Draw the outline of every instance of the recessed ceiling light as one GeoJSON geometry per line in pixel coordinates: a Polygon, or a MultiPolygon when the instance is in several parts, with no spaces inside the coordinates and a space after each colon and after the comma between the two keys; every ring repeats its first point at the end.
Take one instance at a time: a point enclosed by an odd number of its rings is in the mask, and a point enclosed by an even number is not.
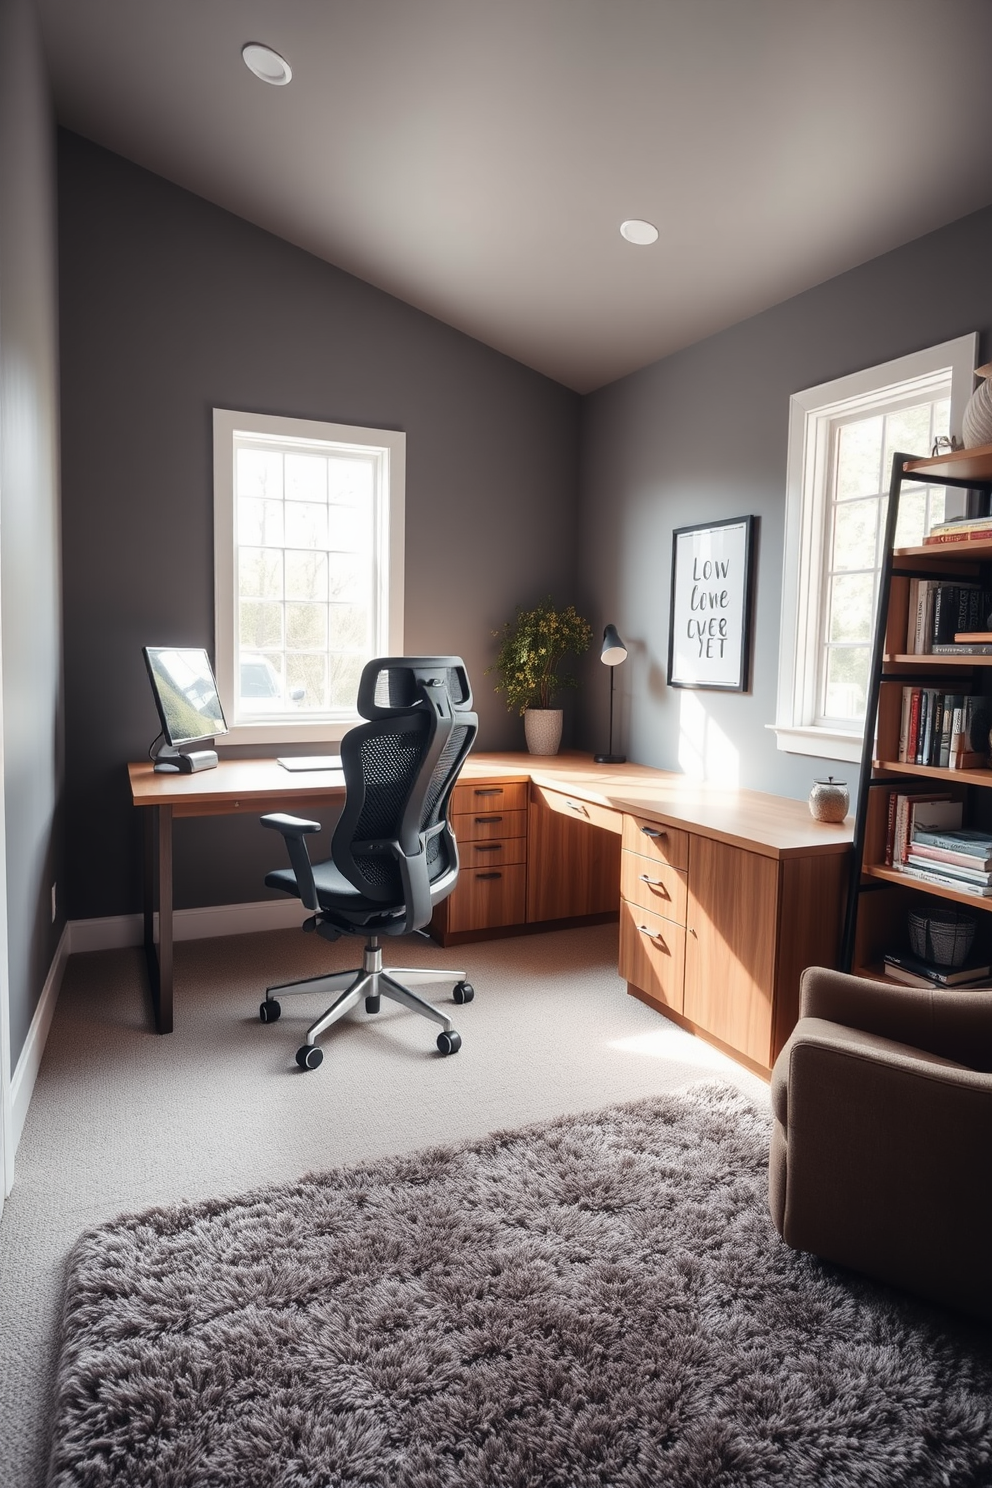
{"type": "Polygon", "coordinates": [[[629,242],[639,245],[650,245],[657,241],[659,236],[658,229],[650,222],[640,219],[630,219],[623,222],[620,227],[620,234],[629,242]]]}
{"type": "Polygon", "coordinates": [[[255,43],[249,43],[242,48],[242,56],[246,65],[252,73],[262,81],[275,86],[284,86],[292,80],[292,69],[283,57],[267,46],[255,43]]]}

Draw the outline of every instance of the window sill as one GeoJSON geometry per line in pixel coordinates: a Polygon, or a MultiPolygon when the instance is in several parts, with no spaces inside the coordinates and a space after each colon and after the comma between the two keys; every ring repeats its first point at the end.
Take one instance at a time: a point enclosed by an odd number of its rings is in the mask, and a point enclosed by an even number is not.
{"type": "Polygon", "coordinates": [[[780,751],[854,763],[861,763],[864,744],[863,731],[833,730],[819,727],[770,724],[765,726],[776,733],[777,746],[780,751]]]}
{"type": "Polygon", "coordinates": [[[338,744],[345,733],[356,724],[362,721],[356,715],[355,719],[304,723],[276,720],[268,720],[254,724],[233,724],[226,734],[218,737],[216,742],[218,746],[265,746],[278,745],[305,744],[338,744]]]}

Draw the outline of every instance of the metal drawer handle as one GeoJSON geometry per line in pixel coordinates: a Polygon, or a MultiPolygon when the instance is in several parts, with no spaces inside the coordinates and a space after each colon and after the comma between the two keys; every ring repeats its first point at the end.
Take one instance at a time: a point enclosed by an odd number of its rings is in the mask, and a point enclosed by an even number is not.
{"type": "Polygon", "coordinates": [[[502,821],[503,819],[502,815],[495,815],[491,816],[478,816],[474,819],[476,824],[498,823],[502,821]]]}
{"type": "Polygon", "coordinates": [[[479,788],[474,790],[474,795],[479,796],[497,796],[503,794],[503,787],[496,788],[479,788]]]}
{"type": "Polygon", "coordinates": [[[566,803],[569,809],[587,816],[588,812],[585,806],[581,803],[576,802],[566,797],[566,803]]]}
{"type": "Polygon", "coordinates": [[[498,871],[494,871],[494,872],[480,873],[476,875],[477,879],[484,880],[501,879],[502,873],[498,871]]]}
{"type": "Polygon", "coordinates": [[[646,935],[651,939],[658,942],[662,948],[667,949],[667,946],[660,934],[651,930],[647,927],[640,924],[637,928],[642,933],[646,935]]]}
{"type": "Polygon", "coordinates": [[[641,825],[640,830],[646,836],[653,839],[664,838],[667,836],[667,832],[663,830],[641,825]]]}
{"type": "Polygon", "coordinates": [[[640,874],[640,880],[650,887],[660,889],[666,898],[671,898],[663,882],[652,878],[646,873],[640,874]]]}

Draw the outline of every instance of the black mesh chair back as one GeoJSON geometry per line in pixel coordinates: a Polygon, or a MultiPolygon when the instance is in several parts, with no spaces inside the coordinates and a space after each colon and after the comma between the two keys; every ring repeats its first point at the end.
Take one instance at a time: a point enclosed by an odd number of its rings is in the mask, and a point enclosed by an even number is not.
{"type": "Polygon", "coordinates": [[[426,923],[433,907],[454,885],[458,867],[457,848],[447,820],[448,801],[463,762],[476,737],[478,726],[466,669],[458,657],[379,658],[365,666],[359,687],[358,712],[368,721],[351,729],[340,742],[347,801],[332,838],[331,857],[342,875],[372,904],[407,908],[405,919],[410,930],[426,923]]]}

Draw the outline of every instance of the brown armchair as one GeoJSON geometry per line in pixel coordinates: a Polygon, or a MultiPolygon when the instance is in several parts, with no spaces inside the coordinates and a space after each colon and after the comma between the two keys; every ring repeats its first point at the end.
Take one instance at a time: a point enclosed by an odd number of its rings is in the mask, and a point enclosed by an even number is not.
{"type": "Polygon", "coordinates": [[[769,1204],[775,1226],[787,1244],[973,1315],[992,1321],[992,990],[948,991],[885,985],[814,966],[802,974],[799,1023],[776,1061],[772,1076],[773,1131],[769,1175],[769,1204]]]}

